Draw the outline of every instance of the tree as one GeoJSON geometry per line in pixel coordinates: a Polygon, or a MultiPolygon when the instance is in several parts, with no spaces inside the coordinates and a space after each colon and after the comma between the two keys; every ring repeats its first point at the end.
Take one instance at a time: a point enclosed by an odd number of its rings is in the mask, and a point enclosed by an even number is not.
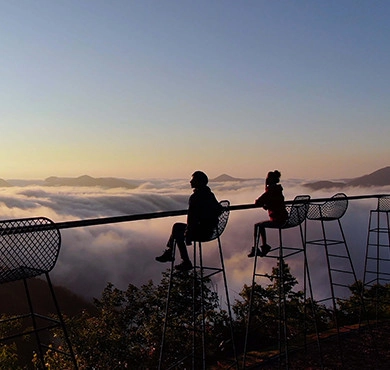
{"type": "Polygon", "coordinates": [[[246,330],[247,321],[249,314],[249,310],[251,310],[249,331],[247,344],[249,349],[262,349],[276,347],[280,345],[283,338],[298,343],[303,341],[303,336],[310,332],[316,332],[318,316],[315,312],[316,309],[323,314],[324,307],[318,305],[309,298],[305,298],[304,292],[293,290],[298,283],[295,277],[291,274],[290,267],[283,260],[282,265],[278,262],[276,266],[272,268],[272,273],[263,277],[268,278],[270,283],[264,286],[260,285],[255,282],[253,289],[245,284],[243,289],[239,294],[243,301],[236,300],[233,306],[233,310],[236,316],[236,324],[241,337],[246,330]],[[252,305],[250,302],[252,293],[252,305]]]}
{"type": "Polygon", "coordinates": [[[12,369],[17,370],[21,370],[24,368],[20,367],[15,343],[12,343],[12,344],[0,346],[0,370],[7,370],[12,369]]]}
{"type": "MultiPolygon", "coordinates": [[[[116,288],[110,282],[105,288],[100,299],[95,299],[94,304],[97,310],[95,315],[85,312],[68,322],[71,334],[71,339],[78,357],[80,367],[100,369],[154,368],[158,365],[169,280],[169,273],[165,272],[163,276],[161,283],[157,286],[151,281],[139,288],[130,284],[125,292],[116,288]]],[[[195,304],[193,304],[193,292],[194,282],[192,271],[185,275],[179,274],[173,274],[171,291],[171,302],[169,310],[169,319],[166,334],[166,344],[163,358],[165,364],[170,364],[192,353],[192,342],[193,334],[198,335],[202,308],[199,297],[200,291],[200,281],[195,279],[195,304]],[[193,324],[194,316],[196,320],[196,326],[194,331],[193,324]]],[[[210,289],[210,281],[206,279],[203,283],[206,343],[209,358],[217,358],[219,354],[219,344],[226,338],[228,330],[228,316],[225,311],[220,309],[218,294],[210,289]]]]}

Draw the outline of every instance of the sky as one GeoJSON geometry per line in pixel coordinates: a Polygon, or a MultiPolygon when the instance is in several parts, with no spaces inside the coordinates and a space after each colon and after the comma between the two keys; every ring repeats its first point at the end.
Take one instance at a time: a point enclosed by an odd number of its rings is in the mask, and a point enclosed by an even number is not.
{"type": "Polygon", "coordinates": [[[0,99],[1,157],[0,178],[45,178],[51,176],[79,176],[141,178],[188,178],[194,170],[201,169],[213,177],[223,173],[246,178],[263,177],[270,170],[279,169],[285,178],[313,178],[328,179],[358,177],[389,165],[390,66],[390,2],[350,0],[307,1],[157,0],[128,1],[46,0],[0,0],[0,74],[1,78],[0,99]]]}

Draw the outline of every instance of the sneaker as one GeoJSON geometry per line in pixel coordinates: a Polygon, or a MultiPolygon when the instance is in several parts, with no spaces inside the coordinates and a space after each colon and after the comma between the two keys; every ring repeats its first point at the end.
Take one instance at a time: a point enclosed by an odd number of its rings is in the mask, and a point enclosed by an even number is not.
{"type": "Polygon", "coordinates": [[[268,244],[264,244],[266,245],[261,246],[261,252],[260,256],[262,257],[266,256],[271,249],[271,245],[270,247],[268,244]]]}
{"type": "Polygon", "coordinates": [[[175,269],[179,271],[188,271],[192,269],[193,267],[192,262],[188,260],[189,261],[183,261],[179,264],[175,266],[175,269]]]}
{"type": "Polygon", "coordinates": [[[250,253],[248,255],[249,258],[251,258],[255,256],[257,253],[257,255],[261,255],[261,252],[259,248],[253,247],[252,246],[250,253]]]}
{"type": "Polygon", "coordinates": [[[174,259],[172,255],[172,250],[170,249],[166,249],[161,256],[155,257],[156,261],[161,262],[166,262],[173,261],[174,259]]]}

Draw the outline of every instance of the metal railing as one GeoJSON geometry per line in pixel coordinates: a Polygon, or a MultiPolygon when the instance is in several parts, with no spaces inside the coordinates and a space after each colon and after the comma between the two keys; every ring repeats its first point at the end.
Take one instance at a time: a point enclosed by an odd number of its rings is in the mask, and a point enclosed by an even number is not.
{"type": "MultiPolygon", "coordinates": [[[[64,229],[109,224],[126,222],[161,218],[181,216],[187,214],[187,210],[177,210],[173,211],[165,211],[118,216],[99,218],[59,222],[55,224],[58,229],[64,229]]],[[[374,195],[347,196],[348,200],[376,199],[384,196],[388,196],[388,194],[376,194],[374,195]]],[[[230,205],[230,211],[254,209],[255,208],[262,208],[254,204],[241,204],[239,205],[230,205]]],[[[330,197],[325,198],[314,198],[310,199],[309,203],[323,202],[328,201],[330,197]]],[[[293,200],[287,200],[285,205],[292,204],[293,200]]]]}
{"type": "MultiPolygon", "coordinates": [[[[176,210],[172,211],[162,211],[156,212],[127,215],[106,217],[78,220],[58,222],[51,224],[36,226],[34,226],[34,230],[46,230],[55,228],[56,229],[66,229],[84,227],[119,223],[136,221],[154,219],[181,216],[187,214],[187,210],[176,210]]],[[[346,196],[348,200],[352,200],[377,199],[384,196],[389,196],[389,194],[375,194],[371,195],[346,196]]],[[[4,235],[14,233],[19,233],[28,232],[31,227],[25,225],[24,227],[12,228],[5,230],[0,230],[0,235],[4,235]]],[[[238,205],[232,205],[229,207],[230,211],[245,210],[258,208],[262,208],[254,204],[242,204],[238,205]]],[[[307,203],[313,203],[324,202],[330,200],[330,196],[325,198],[311,198],[307,203]]],[[[286,200],[286,205],[292,204],[293,200],[286,200]]]]}

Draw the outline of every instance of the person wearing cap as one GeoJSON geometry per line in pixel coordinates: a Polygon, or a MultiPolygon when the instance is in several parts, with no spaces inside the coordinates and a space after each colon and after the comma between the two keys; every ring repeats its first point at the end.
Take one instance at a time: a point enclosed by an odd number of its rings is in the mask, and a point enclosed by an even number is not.
{"type": "Polygon", "coordinates": [[[154,258],[159,262],[168,262],[174,260],[173,253],[173,249],[176,241],[182,261],[180,264],[176,265],[175,269],[181,271],[187,271],[192,269],[193,267],[188,254],[187,245],[191,245],[193,241],[205,241],[210,238],[218,223],[218,218],[222,211],[222,208],[215,196],[207,185],[208,181],[207,175],[201,171],[195,171],[192,175],[190,184],[193,189],[193,193],[189,198],[189,203],[186,223],[175,223],[172,228],[171,234],[168,240],[166,249],[161,256],[154,258]]]}

